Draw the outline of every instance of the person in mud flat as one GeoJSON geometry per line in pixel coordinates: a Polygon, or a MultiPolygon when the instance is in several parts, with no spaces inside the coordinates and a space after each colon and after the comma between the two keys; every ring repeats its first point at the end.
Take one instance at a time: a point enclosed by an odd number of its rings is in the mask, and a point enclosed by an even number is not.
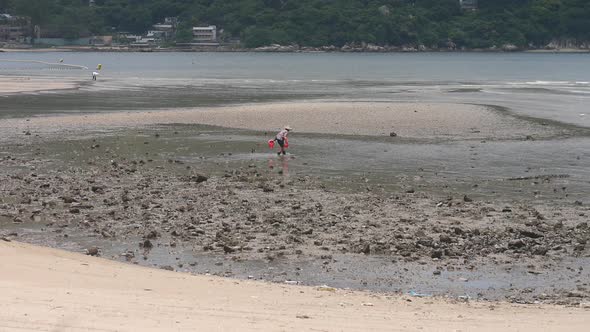
{"type": "Polygon", "coordinates": [[[280,151],[276,154],[280,156],[281,154],[286,155],[286,153],[285,148],[288,147],[288,139],[287,137],[292,128],[288,125],[276,135],[275,140],[279,145],[280,147],[280,151]]]}

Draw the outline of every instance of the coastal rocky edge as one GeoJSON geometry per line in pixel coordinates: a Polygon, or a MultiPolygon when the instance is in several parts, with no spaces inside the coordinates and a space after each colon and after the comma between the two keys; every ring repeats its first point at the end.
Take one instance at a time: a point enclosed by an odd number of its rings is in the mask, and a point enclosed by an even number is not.
{"type": "Polygon", "coordinates": [[[453,41],[448,41],[444,47],[429,47],[424,44],[395,46],[387,45],[383,46],[370,43],[348,43],[340,47],[332,45],[316,47],[307,46],[274,44],[253,49],[256,52],[370,52],[378,53],[397,52],[417,52],[472,51],[505,52],[512,52],[530,50],[537,50],[558,51],[562,49],[585,51],[590,51],[590,44],[587,43],[579,44],[572,41],[559,41],[555,40],[542,47],[537,47],[530,45],[527,49],[513,44],[504,44],[482,49],[469,49],[458,47],[453,41]]]}

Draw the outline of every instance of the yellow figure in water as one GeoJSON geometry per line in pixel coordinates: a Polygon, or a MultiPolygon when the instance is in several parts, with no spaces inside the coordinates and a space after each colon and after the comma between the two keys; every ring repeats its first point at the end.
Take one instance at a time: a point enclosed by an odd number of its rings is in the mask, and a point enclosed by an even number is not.
{"type": "Polygon", "coordinates": [[[103,69],[102,68],[102,64],[98,64],[96,69],[99,70],[103,69]]]}

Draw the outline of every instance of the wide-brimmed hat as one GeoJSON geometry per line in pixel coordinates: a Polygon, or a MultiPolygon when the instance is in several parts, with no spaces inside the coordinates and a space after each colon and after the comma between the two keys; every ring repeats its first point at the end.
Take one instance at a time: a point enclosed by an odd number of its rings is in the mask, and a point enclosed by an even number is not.
{"type": "Polygon", "coordinates": [[[294,130],[288,125],[287,125],[283,128],[289,131],[294,130]]]}

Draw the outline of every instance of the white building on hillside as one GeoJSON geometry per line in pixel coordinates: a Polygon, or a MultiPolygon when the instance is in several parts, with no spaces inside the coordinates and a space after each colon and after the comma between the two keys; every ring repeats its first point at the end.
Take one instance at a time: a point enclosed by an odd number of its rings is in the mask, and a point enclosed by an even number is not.
{"type": "Polygon", "coordinates": [[[213,25],[212,26],[202,27],[193,27],[193,41],[197,43],[216,43],[217,41],[217,27],[213,25]]]}

